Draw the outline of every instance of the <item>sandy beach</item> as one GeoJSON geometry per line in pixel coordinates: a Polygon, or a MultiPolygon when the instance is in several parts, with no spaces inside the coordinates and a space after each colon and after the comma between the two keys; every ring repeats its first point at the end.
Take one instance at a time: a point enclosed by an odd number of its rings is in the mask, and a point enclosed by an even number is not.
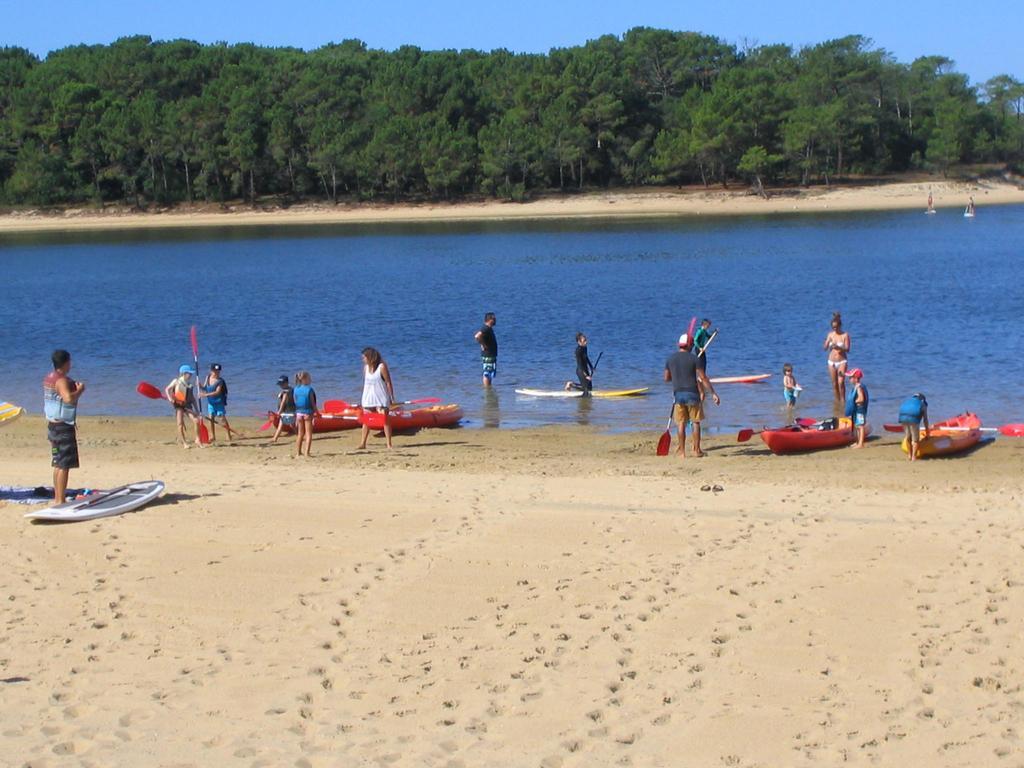
{"type": "Polygon", "coordinates": [[[1024,186],[991,178],[972,183],[925,178],[919,181],[778,190],[767,199],[752,195],[746,187],[677,190],[670,188],[607,192],[545,198],[523,204],[494,201],[471,203],[329,205],[309,204],[259,209],[240,204],[223,207],[201,206],[146,213],[109,209],[103,213],[89,208],[74,208],[59,212],[24,210],[0,215],[0,233],[55,231],[88,231],[223,226],[300,225],[565,219],[728,216],[924,209],[931,190],[936,208],[963,209],[972,194],[980,210],[989,205],[1024,203],[1024,186]]]}
{"type": "MultiPolygon", "coordinates": [[[[397,438],[392,454],[377,440],[358,453],[355,433],[317,437],[312,460],[290,459],[290,445],[265,446],[265,432],[232,446],[184,451],[173,444],[171,420],[82,418],[82,469],[72,473],[72,486],[106,487],[153,477],[168,483],[165,499],[135,514],[72,525],[32,525],[21,519],[27,507],[0,503],[2,626],[0,630],[0,722],[6,766],[555,766],[1014,765],[1022,761],[1024,578],[1020,573],[1024,440],[999,439],[957,459],[908,463],[889,434],[859,452],[848,449],[799,457],[773,457],[760,445],[714,436],[703,461],[654,457],[657,433],[607,435],[581,428],[427,431],[397,438]]],[[[0,431],[0,484],[49,484],[48,449],[39,417],[27,417],[0,431]]]]}

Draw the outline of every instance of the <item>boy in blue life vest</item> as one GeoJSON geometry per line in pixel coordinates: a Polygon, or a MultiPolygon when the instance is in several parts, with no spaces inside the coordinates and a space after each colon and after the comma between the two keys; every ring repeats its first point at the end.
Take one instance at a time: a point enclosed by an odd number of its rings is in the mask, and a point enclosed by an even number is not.
{"type": "Polygon", "coordinates": [[[854,386],[849,390],[846,403],[845,415],[851,419],[851,423],[856,430],[858,440],[850,447],[857,448],[862,448],[865,442],[867,430],[866,416],[868,411],[869,399],[868,389],[863,383],[863,370],[856,368],[845,375],[852,380],[854,386]]]}
{"type": "Polygon", "coordinates": [[[900,407],[898,421],[904,428],[905,438],[909,444],[908,459],[913,462],[918,458],[920,439],[920,426],[923,420],[926,437],[930,428],[928,418],[928,405],[924,394],[916,393],[902,402],[900,407]]]}
{"type": "Polygon", "coordinates": [[[211,442],[216,442],[216,423],[221,423],[227,432],[229,445],[233,443],[233,438],[237,431],[231,428],[226,417],[226,409],[228,397],[228,385],[221,375],[222,366],[217,363],[212,363],[210,368],[210,372],[201,387],[199,397],[207,399],[207,419],[210,423],[210,434],[211,442]]]}

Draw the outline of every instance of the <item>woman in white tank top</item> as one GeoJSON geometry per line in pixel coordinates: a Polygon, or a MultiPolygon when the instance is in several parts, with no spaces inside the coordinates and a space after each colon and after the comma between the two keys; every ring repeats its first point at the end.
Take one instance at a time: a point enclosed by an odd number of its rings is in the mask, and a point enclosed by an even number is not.
{"type": "MultiPolygon", "coordinates": [[[[392,448],[392,430],[390,416],[390,407],[394,400],[393,384],[388,367],[377,350],[369,346],[362,351],[364,369],[364,386],[361,401],[361,405],[364,410],[384,413],[384,431],[388,448],[392,448]]],[[[364,424],[362,429],[360,449],[366,448],[370,428],[364,424]]]]}

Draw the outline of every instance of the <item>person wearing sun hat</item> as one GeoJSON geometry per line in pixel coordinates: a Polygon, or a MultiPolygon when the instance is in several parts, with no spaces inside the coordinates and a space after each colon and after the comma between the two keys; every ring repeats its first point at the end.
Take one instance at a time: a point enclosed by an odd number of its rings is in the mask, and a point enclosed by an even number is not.
{"type": "Polygon", "coordinates": [[[686,424],[693,422],[693,456],[704,457],[701,447],[701,423],[704,417],[701,392],[709,393],[716,405],[720,404],[720,400],[704,370],[702,358],[692,354],[693,339],[687,332],[679,337],[677,351],[666,360],[663,376],[665,381],[672,383],[675,406],[673,412],[673,418],[678,422],[678,445],[677,452],[681,458],[685,458],[685,440],[686,424]]]}
{"type": "Polygon", "coordinates": [[[199,422],[198,409],[195,399],[192,377],[196,375],[196,370],[191,364],[184,364],[179,367],[178,376],[165,387],[165,395],[172,404],[174,408],[179,439],[183,448],[189,448],[185,430],[185,418],[187,414],[191,419],[196,430],[195,445],[202,447],[199,435],[199,422]]]}
{"type": "Polygon", "coordinates": [[[863,383],[863,371],[859,368],[855,368],[846,373],[846,377],[852,379],[853,385],[847,396],[845,415],[851,419],[851,424],[856,430],[857,440],[851,447],[856,448],[862,448],[865,442],[867,430],[867,416],[869,401],[869,393],[867,387],[863,383]]]}

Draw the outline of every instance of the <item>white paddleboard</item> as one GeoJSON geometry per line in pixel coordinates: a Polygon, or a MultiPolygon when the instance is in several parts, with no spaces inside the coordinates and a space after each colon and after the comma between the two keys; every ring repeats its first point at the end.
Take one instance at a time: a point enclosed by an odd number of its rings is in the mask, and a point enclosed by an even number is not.
{"type": "Polygon", "coordinates": [[[938,212],[934,209],[930,210],[926,210],[925,213],[929,215],[932,215],[937,213],[938,212]]]}
{"type": "Polygon", "coordinates": [[[41,510],[25,513],[24,518],[31,520],[75,522],[122,514],[139,508],[153,500],[163,493],[165,486],[162,481],[144,481],[124,486],[41,510]]]}
{"type": "Polygon", "coordinates": [[[11,403],[5,402],[0,402],[0,426],[4,426],[12,423],[24,413],[24,409],[11,403]]]}
{"type": "MultiPolygon", "coordinates": [[[[523,388],[515,390],[516,394],[533,397],[570,398],[578,398],[584,395],[583,391],[578,389],[568,390],[547,390],[523,388]]],[[[598,398],[632,397],[646,394],[649,390],[648,386],[640,388],[616,390],[604,390],[598,389],[592,390],[591,395],[598,398]]]]}

